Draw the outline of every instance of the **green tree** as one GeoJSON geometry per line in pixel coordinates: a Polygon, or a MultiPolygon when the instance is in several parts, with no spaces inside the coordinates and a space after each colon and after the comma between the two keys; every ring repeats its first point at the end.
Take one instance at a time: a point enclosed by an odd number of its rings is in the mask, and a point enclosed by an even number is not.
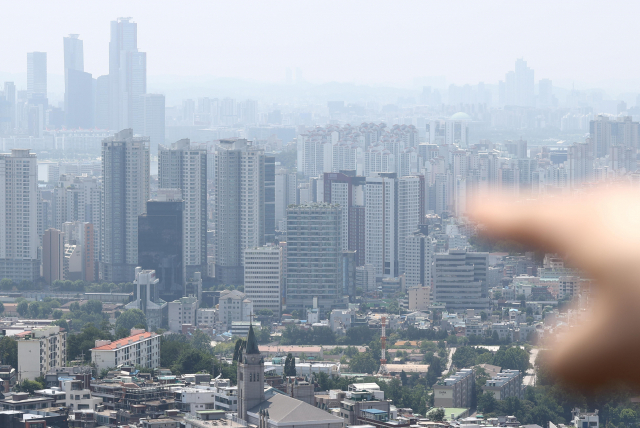
{"type": "Polygon", "coordinates": [[[233,356],[232,361],[235,362],[241,361],[242,357],[243,350],[245,349],[246,345],[246,341],[242,339],[238,339],[235,344],[233,356]]]}
{"type": "Polygon", "coordinates": [[[632,409],[628,408],[624,408],[620,413],[620,420],[628,427],[637,425],[638,421],[638,417],[637,412],[632,409]]]}
{"type": "Polygon", "coordinates": [[[9,336],[3,336],[0,340],[0,362],[5,365],[10,365],[17,370],[18,366],[17,347],[17,341],[9,336]]]}
{"type": "Polygon", "coordinates": [[[495,398],[493,393],[489,392],[490,393],[482,393],[478,394],[477,399],[477,406],[478,410],[484,413],[490,413],[495,411],[498,402],[495,398]]]}
{"type": "Polygon", "coordinates": [[[19,315],[23,317],[26,315],[29,309],[29,305],[27,301],[22,301],[19,303],[18,304],[16,309],[19,315]]]}
{"type": "Polygon", "coordinates": [[[129,331],[137,325],[143,325],[146,330],[147,323],[145,314],[141,310],[137,309],[129,309],[125,311],[117,318],[115,326],[116,330],[123,328],[129,331]]]}
{"type": "Polygon", "coordinates": [[[8,278],[5,278],[0,281],[0,289],[4,290],[5,291],[9,291],[13,289],[13,282],[12,280],[8,278]]]}
{"type": "Polygon", "coordinates": [[[475,348],[468,346],[463,346],[457,348],[452,357],[452,363],[459,369],[470,367],[475,365],[475,361],[477,356],[477,352],[475,348]]]}
{"type": "Polygon", "coordinates": [[[73,360],[77,358],[82,358],[86,361],[90,361],[91,357],[90,349],[95,347],[95,340],[112,340],[113,338],[109,332],[98,328],[91,323],[87,323],[82,329],[81,333],[69,335],[67,339],[67,357],[69,361],[73,360]]]}
{"type": "Polygon", "coordinates": [[[39,390],[44,389],[44,385],[36,381],[33,381],[26,379],[24,381],[20,383],[15,385],[15,390],[19,392],[27,392],[30,394],[28,395],[33,395],[36,390],[39,390]]]}
{"type": "Polygon", "coordinates": [[[85,312],[90,313],[97,314],[101,313],[103,308],[102,303],[101,301],[97,300],[89,300],[86,304],[82,306],[82,308],[85,312]]]}
{"type": "Polygon", "coordinates": [[[4,309],[4,305],[1,301],[0,303],[0,314],[2,314],[3,313],[5,308],[4,309]]]}
{"type": "Polygon", "coordinates": [[[440,422],[444,420],[445,414],[444,409],[440,408],[438,408],[430,413],[428,418],[432,421],[440,422]]]}
{"type": "Polygon", "coordinates": [[[519,370],[522,373],[526,372],[530,366],[529,359],[529,355],[527,351],[519,347],[512,347],[508,348],[502,347],[496,352],[494,359],[494,364],[505,369],[519,370]]]}
{"type": "Polygon", "coordinates": [[[370,352],[363,352],[355,355],[350,359],[349,365],[351,372],[358,373],[366,373],[373,374],[377,372],[379,367],[379,360],[374,359],[370,352]]]}
{"type": "Polygon", "coordinates": [[[53,311],[52,315],[55,320],[59,320],[63,315],[63,312],[61,310],[57,309],[53,311]]]}
{"type": "Polygon", "coordinates": [[[286,356],[284,367],[284,372],[285,376],[296,376],[296,374],[295,357],[290,353],[286,356]]]}

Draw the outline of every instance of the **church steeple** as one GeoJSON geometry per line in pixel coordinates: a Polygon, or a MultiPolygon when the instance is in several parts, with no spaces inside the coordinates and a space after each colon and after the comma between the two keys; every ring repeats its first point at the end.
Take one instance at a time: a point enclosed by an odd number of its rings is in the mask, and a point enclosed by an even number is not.
{"type": "Polygon", "coordinates": [[[245,354],[254,354],[252,355],[260,354],[258,343],[253,330],[252,324],[250,324],[249,332],[248,333],[246,347],[245,354]]]}
{"type": "Polygon", "coordinates": [[[237,373],[238,401],[238,417],[247,421],[247,411],[258,405],[265,400],[264,389],[264,360],[260,354],[257,339],[251,322],[246,342],[246,347],[240,362],[238,360],[237,373]]]}

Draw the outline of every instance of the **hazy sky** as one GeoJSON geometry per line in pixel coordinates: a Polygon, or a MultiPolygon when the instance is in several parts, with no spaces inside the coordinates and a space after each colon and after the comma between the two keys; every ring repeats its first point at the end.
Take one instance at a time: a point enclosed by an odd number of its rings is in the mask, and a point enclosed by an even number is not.
{"type": "Polygon", "coordinates": [[[300,68],[306,80],[313,82],[331,81],[404,85],[421,76],[445,76],[451,83],[495,83],[514,67],[515,58],[523,57],[535,71],[536,81],[547,76],[553,80],[597,83],[606,80],[632,81],[640,76],[640,40],[637,21],[640,2],[552,1],[351,1],[145,1],[51,1],[5,0],[0,3],[0,12],[3,17],[0,29],[0,72],[26,73],[26,51],[48,51],[49,73],[63,74],[62,36],[78,32],[85,45],[85,70],[96,76],[108,73],[109,22],[120,16],[131,16],[138,24],[138,45],[148,56],[148,74],[152,76],[167,75],[233,77],[271,82],[284,81],[286,67],[300,68]]]}

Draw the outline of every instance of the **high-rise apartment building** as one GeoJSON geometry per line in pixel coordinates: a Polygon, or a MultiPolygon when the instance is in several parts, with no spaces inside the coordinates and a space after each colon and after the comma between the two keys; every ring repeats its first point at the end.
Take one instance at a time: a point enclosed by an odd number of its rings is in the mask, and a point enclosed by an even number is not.
{"type": "MultiPolygon", "coordinates": [[[[72,221],[63,223],[62,228],[65,246],[75,246],[73,255],[75,263],[75,257],[79,256],[81,266],[67,267],[68,269],[79,268],[75,273],[80,275],[80,279],[90,282],[96,281],[98,277],[97,273],[97,269],[95,245],[95,237],[96,235],[94,226],[91,222],[72,221]]],[[[65,276],[64,280],[72,278],[65,276]]]]}
{"type": "Polygon", "coordinates": [[[325,203],[337,204],[342,207],[342,247],[343,251],[355,251],[355,261],[358,266],[364,265],[365,261],[365,198],[364,200],[366,177],[355,176],[355,171],[342,171],[339,173],[324,173],[324,190],[323,195],[325,203]]]}
{"type": "Polygon", "coordinates": [[[469,309],[486,310],[489,306],[487,283],[488,253],[474,253],[463,250],[449,250],[448,254],[436,254],[434,264],[434,299],[436,304],[445,304],[448,311],[462,311],[469,309]]]}
{"type": "Polygon", "coordinates": [[[297,176],[295,172],[291,172],[286,169],[280,169],[276,171],[275,180],[275,215],[276,229],[281,230],[279,229],[282,222],[286,223],[286,210],[289,205],[295,205],[298,203],[297,198],[297,176]]]}
{"type": "Polygon", "coordinates": [[[275,217],[275,202],[276,198],[275,181],[275,157],[266,155],[265,160],[264,199],[265,222],[264,241],[266,243],[275,243],[275,232],[276,228],[275,217]]]}
{"type": "Polygon", "coordinates": [[[146,94],[146,52],[138,52],[137,41],[137,24],[131,21],[131,18],[119,18],[111,23],[111,37],[109,45],[109,117],[110,129],[119,129],[132,128],[135,133],[143,132],[144,110],[142,95],[146,94]]]}
{"type": "Polygon", "coordinates": [[[17,120],[16,111],[16,88],[14,82],[5,82],[3,94],[0,98],[0,135],[9,135],[13,134],[16,127],[16,118],[17,120]]]}
{"type": "Polygon", "coordinates": [[[65,98],[64,110],[66,127],[71,129],[80,128],[88,129],[94,127],[94,110],[95,106],[94,97],[94,82],[91,74],[84,71],[83,47],[83,41],[79,39],[77,34],[72,34],[63,38],[64,56],[65,98]]]}
{"type": "Polygon", "coordinates": [[[266,310],[270,310],[278,317],[280,313],[283,294],[283,267],[282,248],[274,245],[246,249],[244,257],[245,261],[244,268],[244,291],[246,295],[253,303],[253,307],[255,311],[266,310]]]}
{"type": "Polygon", "coordinates": [[[183,252],[184,280],[192,277],[195,272],[206,272],[207,258],[207,150],[192,144],[187,138],[172,144],[170,148],[159,145],[159,189],[180,189],[182,198],[184,202],[183,221],[183,252]]]}
{"type": "Polygon", "coordinates": [[[143,100],[143,126],[142,135],[150,137],[150,149],[151,153],[156,153],[160,144],[165,145],[165,96],[161,94],[146,94],[142,96],[143,100]]]}
{"type": "Polygon", "coordinates": [[[103,181],[102,202],[100,279],[116,283],[134,280],[134,272],[138,262],[138,216],[144,213],[149,195],[150,160],[148,138],[133,138],[133,129],[125,129],[102,141],[102,161],[103,181]]]}
{"type": "Polygon", "coordinates": [[[590,147],[592,154],[596,157],[604,157],[609,154],[610,147],[617,145],[639,149],[639,133],[640,127],[638,122],[634,122],[630,116],[617,118],[619,120],[611,120],[608,116],[602,115],[598,115],[594,120],[590,121],[590,147]]]}
{"type": "Polygon", "coordinates": [[[377,177],[367,177],[365,197],[365,263],[374,267],[376,277],[398,277],[398,270],[397,209],[398,205],[396,176],[392,173],[382,173],[377,177]]]}
{"type": "Polygon", "coordinates": [[[146,270],[154,270],[159,281],[159,295],[169,299],[182,296],[184,277],[183,273],[184,267],[183,253],[184,249],[183,240],[183,227],[184,203],[180,197],[175,200],[148,201],[146,212],[138,217],[138,265],[146,270]]]}
{"type": "Polygon", "coordinates": [[[287,209],[287,279],[286,300],[287,310],[297,310],[314,307],[314,298],[317,298],[318,309],[323,312],[328,312],[334,308],[344,307],[342,264],[342,208],[337,205],[322,203],[311,203],[302,205],[292,206],[287,209]]]}
{"type": "Polygon", "coordinates": [[[405,271],[405,287],[408,289],[415,287],[432,287],[433,275],[433,266],[435,250],[435,243],[432,238],[428,236],[427,225],[419,225],[418,230],[410,234],[405,237],[405,271]]]}
{"type": "Polygon", "coordinates": [[[425,182],[423,176],[409,176],[398,179],[396,173],[379,173],[377,177],[369,177],[366,182],[365,215],[365,262],[374,266],[377,277],[396,277],[404,272],[405,237],[414,231],[424,216],[424,208],[425,182]]]}
{"type": "Polygon", "coordinates": [[[216,262],[216,279],[223,284],[241,284],[244,279],[243,268],[243,257],[245,249],[264,245],[265,225],[265,158],[263,149],[253,145],[244,139],[220,140],[215,153],[215,182],[216,262]]]}
{"type": "Polygon", "coordinates": [[[505,105],[527,107],[531,107],[535,105],[535,95],[534,70],[528,67],[526,62],[522,59],[517,59],[515,65],[515,71],[510,71],[505,75],[505,80],[500,82],[499,88],[500,104],[505,105]]]}
{"type": "Polygon", "coordinates": [[[47,99],[47,52],[29,52],[27,55],[27,95],[28,99],[37,98],[47,99]]]}
{"type": "Polygon", "coordinates": [[[35,281],[40,275],[40,263],[38,255],[38,248],[40,244],[40,236],[38,232],[39,193],[37,175],[37,157],[27,149],[12,149],[11,154],[0,154],[0,210],[0,277],[9,278],[15,281],[35,281]]]}
{"type": "Polygon", "coordinates": [[[405,265],[406,251],[405,243],[406,237],[415,231],[424,218],[425,212],[425,180],[423,176],[405,176],[398,179],[398,195],[397,216],[398,226],[397,231],[398,247],[398,264],[399,274],[405,273],[405,265]]]}
{"type": "Polygon", "coordinates": [[[54,281],[59,281],[64,280],[63,259],[64,261],[64,234],[59,230],[50,228],[46,230],[43,237],[42,256],[42,266],[43,276],[47,284],[51,286],[54,281]]]}

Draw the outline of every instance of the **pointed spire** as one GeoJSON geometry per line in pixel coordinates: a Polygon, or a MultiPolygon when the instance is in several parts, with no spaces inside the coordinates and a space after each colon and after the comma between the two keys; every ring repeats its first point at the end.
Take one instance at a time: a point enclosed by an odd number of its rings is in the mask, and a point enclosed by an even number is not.
{"type": "Polygon", "coordinates": [[[245,353],[245,355],[252,355],[260,354],[260,353],[257,340],[254,333],[252,325],[252,323],[250,320],[250,327],[249,332],[247,338],[245,353]]]}

